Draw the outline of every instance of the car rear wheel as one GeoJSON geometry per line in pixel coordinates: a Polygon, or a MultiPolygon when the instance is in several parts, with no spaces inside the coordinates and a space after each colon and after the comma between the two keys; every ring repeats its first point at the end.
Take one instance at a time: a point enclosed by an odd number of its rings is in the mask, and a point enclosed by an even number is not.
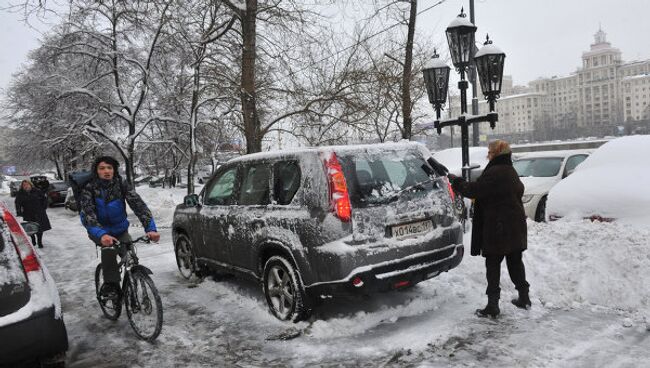
{"type": "Polygon", "coordinates": [[[263,289],[269,309],[274,316],[280,320],[297,322],[308,318],[311,312],[303,285],[294,266],[284,256],[271,256],[265,264],[263,274],[263,289]]]}
{"type": "Polygon", "coordinates": [[[545,196],[544,195],[538,204],[537,209],[535,215],[535,221],[538,222],[545,222],[546,206],[547,197],[545,196]]]}

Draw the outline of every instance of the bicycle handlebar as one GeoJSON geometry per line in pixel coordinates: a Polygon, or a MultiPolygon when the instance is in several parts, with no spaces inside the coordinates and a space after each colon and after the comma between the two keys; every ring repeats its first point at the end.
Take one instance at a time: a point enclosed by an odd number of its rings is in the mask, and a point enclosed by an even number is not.
{"type": "Polygon", "coordinates": [[[115,249],[120,246],[127,245],[133,245],[133,244],[141,242],[146,243],[150,243],[151,241],[147,235],[144,235],[130,242],[121,242],[117,239],[113,244],[113,245],[105,247],[100,247],[103,249],[115,249]]]}
{"type": "Polygon", "coordinates": [[[146,243],[150,243],[151,241],[147,235],[144,235],[130,242],[121,242],[118,240],[117,239],[114,243],[114,246],[124,245],[129,244],[133,244],[141,242],[146,243]]]}

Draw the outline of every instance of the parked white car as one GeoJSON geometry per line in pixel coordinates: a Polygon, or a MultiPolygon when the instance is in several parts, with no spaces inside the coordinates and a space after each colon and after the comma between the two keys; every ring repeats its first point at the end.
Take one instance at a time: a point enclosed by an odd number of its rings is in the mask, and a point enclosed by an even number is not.
{"type": "Polygon", "coordinates": [[[68,348],[68,338],[63,318],[59,294],[54,280],[28,237],[38,231],[38,224],[31,222],[20,223],[3,202],[0,201],[0,367],[28,367],[35,366],[62,367],[65,362],[65,353],[68,348]]]}
{"type": "Polygon", "coordinates": [[[546,213],[546,205],[548,193],[555,185],[574,171],[576,167],[588,157],[592,150],[568,150],[564,151],[551,151],[524,153],[518,154],[513,164],[520,177],[521,180],[525,187],[525,191],[522,200],[527,217],[532,219],[538,222],[545,221],[546,213]]]}
{"type": "Polygon", "coordinates": [[[574,174],[554,187],[549,194],[547,217],[551,220],[562,218],[573,219],[588,219],[604,221],[616,221],[647,226],[650,222],[650,160],[650,135],[639,135],[618,138],[610,141],[597,149],[584,163],[579,166],[574,174]]]}

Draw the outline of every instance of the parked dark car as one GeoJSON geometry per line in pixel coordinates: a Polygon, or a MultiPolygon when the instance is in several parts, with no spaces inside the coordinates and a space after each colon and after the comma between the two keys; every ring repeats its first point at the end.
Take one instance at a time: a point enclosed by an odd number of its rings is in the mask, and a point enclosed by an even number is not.
{"type": "Polygon", "coordinates": [[[319,299],[343,295],[362,295],[408,287],[456,267],[463,257],[462,230],[452,208],[446,177],[437,176],[425,160],[429,155],[424,147],[415,143],[399,143],[341,147],[325,147],[286,152],[252,154],[231,160],[217,170],[199,195],[190,195],[176,208],[173,224],[173,234],[177,263],[182,275],[187,278],[210,271],[226,272],[249,276],[261,282],[270,312],[279,319],[295,321],[309,317],[313,303],[319,299]]]}
{"type": "Polygon", "coordinates": [[[149,187],[155,188],[158,187],[163,187],[165,178],[163,177],[152,177],[148,182],[149,187]]]}
{"type": "Polygon", "coordinates": [[[63,366],[68,345],[68,340],[57,289],[52,278],[34,249],[27,235],[38,231],[38,223],[25,223],[21,226],[3,203],[0,201],[0,366],[22,366],[26,364],[41,364],[38,366],[63,366]]]}
{"type": "Polygon", "coordinates": [[[53,206],[59,204],[64,204],[68,193],[68,188],[70,188],[69,184],[63,181],[55,181],[50,183],[47,193],[48,202],[49,206],[53,206]]]}
{"type": "Polygon", "coordinates": [[[153,177],[154,176],[145,175],[144,176],[140,176],[134,179],[134,184],[137,186],[147,184],[153,177]]]}

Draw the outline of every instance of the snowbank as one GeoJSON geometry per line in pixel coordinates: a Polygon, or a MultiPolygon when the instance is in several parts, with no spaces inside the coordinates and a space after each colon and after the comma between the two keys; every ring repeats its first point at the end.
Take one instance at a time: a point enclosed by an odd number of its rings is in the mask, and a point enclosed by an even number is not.
{"type": "MultiPolygon", "coordinates": [[[[529,250],[524,253],[527,274],[531,284],[531,295],[542,302],[543,306],[565,308],[584,303],[631,311],[636,310],[650,310],[650,267],[650,230],[631,226],[621,223],[610,223],[592,222],[588,220],[574,221],[561,220],[549,223],[538,223],[528,220],[529,238],[529,250]]],[[[502,277],[502,284],[510,281],[502,277]]]]}
{"type": "Polygon", "coordinates": [[[9,181],[5,180],[4,181],[0,181],[0,194],[10,194],[9,181]]]}
{"type": "MultiPolygon", "coordinates": [[[[173,215],[175,208],[178,204],[183,203],[183,199],[187,192],[187,188],[153,188],[146,186],[140,186],[136,188],[137,193],[141,196],[152,212],[154,219],[158,228],[167,228],[171,227],[173,219],[173,215]]],[[[132,225],[138,225],[138,222],[132,222],[132,225]]]]}
{"type": "Polygon", "coordinates": [[[629,136],[613,140],[605,144],[595,151],[590,157],[577,167],[575,172],[552,188],[549,194],[547,206],[547,214],[556,216],[569,217],[574,219],[588,217],[593,215],[620,220],[627,223],[650,226],[650,161],[646,158],[650,157],[650,136],[629,136]]]}

